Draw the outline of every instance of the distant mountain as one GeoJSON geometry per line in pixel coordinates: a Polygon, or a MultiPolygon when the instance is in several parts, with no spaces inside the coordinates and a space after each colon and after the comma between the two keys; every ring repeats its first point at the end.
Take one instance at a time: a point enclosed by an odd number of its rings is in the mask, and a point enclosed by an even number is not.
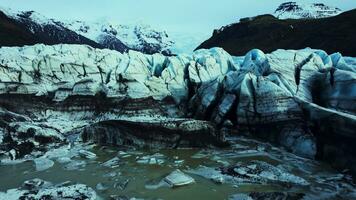
{"type": "Polygon", "coordinates": [[[28,45],[37,43],[52,44],[66,43],[69,44],[86,44],[96,48],[106,48],[119,51],[124,52],[130,49],[149,54],[160,53],[167,55],[171,54],[171,48],[174,43],[168,36],[166,32],[156,30],[147,25],[137,24],[139,25],[122,25],[108,22],[108,21],[87,22],[81,21],[62,21],[51,19],[33,11],[18,12],[10,9],[0,9],[0,37],[0,46],[17,46],[28,45]]]}
{"type": "Polygon", "coordinates": [[[272,15],[263,15],[251,18],[247,18],[241,19],[239,23],[229,25],[217,30],[215,30],[211,38],[202,43],[197,49],[217,47],[221,47],[233,55],[243,55],[250,50],[256,48],[260,49],[265,52],[271,52],[277,49],[300,49],[308,47],[318,49],[323,49],[329,53],[338,52],[348,56],[356,56],[356,10],[352,10],[333,17],[314,19],[290,19],[282,20],[277,18],[272,15]]]}
{"type": "Polygon", "coordinates": [[[62,26],[61,24],[53,20],[49,20],[36,13],[32,11],[21,12],[15,13],[8,9],[2,9],[0,12],[0,46],[19,46],[37,44],[35,43],[54,44],[64,43],[71,44],[86,44],[96,48],[103,48],[103,46],[62,26]]]}
{"type": "Polygon", "coordinates": [[[174,54],[191,54],[199,44],[203,41],[204,41],[210,37],[210,33],[209,33],[205,31],[191,32],[178,31],[174,31],[169,33],[170,38],[174,41],[174,43],[170,49],[170,51],[174,54]]]}
{"type": "Polygon", "coordinates": [[[122,25],[105,21],[90,22],[78,21],[73,21],[71,22],[63,22],[62,25],[69,29],[94,41],[108,48],[110,48],[117,43],[122,42],[126,46],[134,50],[144,52],[149,54],[158,53],[169,54],[171,53],[169,49],[174,42],[169,38],[167,33],[163,31],[158,31],[147,25],[140,24],[134,25],[122,25]]]}
{"type": "Polygon", "coordinates": [[[306,4],[300,4],[296,2],[287,2],[282,4],[278,7],[274,13],[274,16],[280,19],[293,19],[314,18],[323,18],[328,17],[335,16],[341,13],[341,9],[334,7],[328,6],[324,4],[320,3],[306,4]]]}

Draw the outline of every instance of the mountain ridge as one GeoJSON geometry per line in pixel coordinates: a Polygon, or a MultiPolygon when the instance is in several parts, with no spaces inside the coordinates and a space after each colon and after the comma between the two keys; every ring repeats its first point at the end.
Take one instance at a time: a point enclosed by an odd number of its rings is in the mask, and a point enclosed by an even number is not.
{"type": "Polygon", "coordinates": [[[45,24],[41,25],[32,21],[25,17],[21,20],[17,20],[9,17],[6,13],[0,10],[0,46],[15,46],[32,45],[37,43],[54,44],[66,43],[71,44],[86,44],[95,48],[103,48],[102,46],[88,39],[62,27],[60,27],[54,24],[45,24]]]}
{"type": "Polygon", "coordinates": [[[354,27],[356,26],[356,8],[333,17],[314,19],[290,19],[282,20],[277,18],[272,15],[262,15],[252,18],[247,18],[241,19],[239,23],[233,24],[225,27],[219,30],[215,30],[211,38],[203,42],[197,49],[217,47],[221,47],[233,55],[242,55],[252,49],[257,48],[267,52],[271,52],[278,49],[303,49],[308,47],[316,49],[322,49],[329,53],[339,52],[348,56],[355,56],[356,48],[356,31],[354,27]]]}
{"type": "Polygon", "coordinates": [[[15,46],[32,45],[38,43],[49,44],[47,45],[64,43],[69,44],[84,44],[101,49],[105,48],[119,51],[121,53],[130,50],[134,50],[149,54],[160,53],[167,55],[172,55],[171,49],[174,43],[165,31],[160,31],[152,28],[148,25],[139,24],[133,25],[125,25],[110,23],[107,21],[95,22],[73,21],[62,21],[46,17],[34,11],[16,11],[6,8],[0,8],[1,17],[0,26],[0,33],[3,37],[0,40],[0,46],[15,46]]]}

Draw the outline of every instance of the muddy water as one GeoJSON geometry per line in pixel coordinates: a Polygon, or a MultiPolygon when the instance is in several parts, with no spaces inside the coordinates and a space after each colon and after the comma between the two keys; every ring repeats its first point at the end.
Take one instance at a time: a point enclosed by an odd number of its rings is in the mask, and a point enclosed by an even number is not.
{"type": "Polygon", "coordinates": [[[0,192],[12,188],[18,188],[24,181],[35,178],[39,178],[57,184],[69,181],[73,183],[83,183],[93,188],[101,198],[106,199],[113,195],[150,199],[204,199],[208,200],[227,199],[231,195],[238,193],[261,192],[298,192],[307,194],[311,197],[331,196],[335,194],[346,195],[354,192],[354,188],[348,179],[334,171],[326,164],[297,157],[273,146],[253,140],[242,138],[230,138],[234,145],[226,149],[187,149],[165,150],[132,150],[120,151],[115,148],[94,147],[89,150],[97,155],[96,159],[88,159],[77,156],[71,160],[82,161],[82,166],[69,168],[67,163],[55,162],[54,166],[44,171],[36,171],[33,161],[27,161],[19,164],[5,165],[0,165],[1,178],[0,183],[0,192]],[[258,160],[283,168],[292,174],[300,177],[308,181],[310,185],[306,186],[271,183],[246,183],[232,184],[228,183],[218,184],[213,181],[190,172],[200,166],[205,166],[214,168],[231,165],[237,162],[247,162],[253,160],[258,160]],[[178,188],[160,187],[154,189],[150,186],[155,184],[175,169],[179,169],[195,179],[196,183],[178,188]],[[157,154],[163,163],[158,164],[140,163],[136,162],[142,157],[157,154]],[[120,159],[118,166],[104,167],[102,163],[116,157],[120,159]]]}

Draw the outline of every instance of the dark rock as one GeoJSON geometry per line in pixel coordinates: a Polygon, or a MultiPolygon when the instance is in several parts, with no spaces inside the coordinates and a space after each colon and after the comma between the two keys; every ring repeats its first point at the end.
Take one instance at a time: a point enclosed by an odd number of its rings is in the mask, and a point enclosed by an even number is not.
{"type": "Polygon", "coordinates": [[[114,184],[114,188],[120,189],[121,190],[125,190],[127,186],[128,185],[130,180],[129,179],[125,179],[125,180],[118,182],[114,184]]]}
{"type": "Polygon", "coordinates": [[[353,28],[356,16],[356,10],[352,10],[333,17],[321,19],[309,20],[302,19],[296,20],[280,20],[271,15],[264,15],[255,17],[247,21],[242,21],[223,28],[221,31],[215,31],[212,37],[201,44],[197,49],[206,49],[214,47],[220,47],[224,49],[228,52],[233,55],[239,56],[243,55],[253,48],[258,48],[265,52],[269,53],[278,49],[302,49],[308,47],[325,50],[329,53],[338,52],[350,56],[355,56],[356,43],[354,35],[356,35],[355,29],[353,28]],[[321,33],[328,33],[326,34],[315,34],[316,32],[321,33]]]}
{"type": "Polygon", "coordinates": [[[122,145],[142,147],[168,147],[172,148],[183,147],[202,147],[212,145],[224,145],[223,141],[220,141],[219,134],[214,127],[214,126],[207,122],[195,120],[179,120],[181,119],[162,121],[156,121],[153,119],[149,122],[125,121],[121,120],[111,121],[105,121],[86,127],[81,134],[84,142],[93,141],[103,145],[122,145]]]}

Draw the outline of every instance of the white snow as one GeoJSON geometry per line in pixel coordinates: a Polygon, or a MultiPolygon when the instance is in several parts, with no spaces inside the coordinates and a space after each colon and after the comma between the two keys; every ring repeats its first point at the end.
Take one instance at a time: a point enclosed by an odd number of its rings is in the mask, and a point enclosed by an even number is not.
{"type": "Polygon", "coordinates": [[[96,42],[100,43],[101,38],[107,35],[109,35],[118,39],[131,49],[139,50],[144,48],[144,44],[156,45],[161,47],[162,51],[169,50],[174,43],[168,36],[168,34],[164,31],[159,30],[150,26],[146,24],[141,23],[137,24],[120,24],[116,22],[110,22],[106,20],[99,20],[91,22],[77,21],[67,21],[62,23],[65,27],[96,42]]]}
{"type": "Polygon", "coordinates": [[[170,51],[174,54],[190,54],[204,41],[210,38],[211,36],[211,32],[205,32],[199,33],[191,32],[193,33],[183,32],[177,32],[171,31],[173,32],[169,32],[169,36],[174,43],[172,45],[170,49],[170,51]]]}
{"type": "Polygon", "coordinates": [[[110,36],[118,39],[129,48],[140,51],[147,45],[157,47],[161,50],[159,53],[164,52],[170,52],[174,54],[192,53],[197,46],[210,37],[210,33],[198,33],[168,32],[153,26],[140,22],[133,24],[129,24],[101,19],[92,21],[66,20],[61,21],[57,19],[49,18],[33,11],[18,11],[8,8],[0,7],[0,10],[4,12],[9,17],[18,20],[23,20],[26,13],[30,16],[27,18],[40,25],[44,25],[49,24],[54,25],[60,28],[66,28],[75,32],[78,34],[83,36],[98,43],[100,43],[105,36],[110,36]]]}
{"type": "Polygon", "coordinates": [[[304,4],[293,2],[287,2],[289,3],[285,3],[281,4],[279,8],[275,11],[274,16],[280,19],[293,19],[312,18],[322,18],[334,16],[340,14],[342,11],[338,8],[318,3],[308,4],[304,4]]]}
{"type": "Polygon", "coordinates": [[[14,10],[9,8],[1,7],[0,5],[0,10],[6,15],[11,18],[19,20],[23,19],[23,16],[28,15],[28,19],[32,20],[34,22],[38,23],[39,25],[43,25],[50,24],[55,25],[55,23],[54,19],[51,19],[44,16],[39,13],[32,11],[22,11],[14,10]]]}
{"type": "MultiPolygon", "coordinates": [[[[328,6],[320,3],[306,4],[299,3],[295,2],[286,2],[288,3],[283,3],[276,9],[274,13],[270,13],[274,16],[279,19],[308,19],[323,18],[335,16],[341,14],[343,11],[340,9],[332,6],[328,6]]],[[[232,26],[232,25],[236,23],[232,23],[219,28],[215,30],[215,31],[219,32],[221,32],[225,29],[232,26]]],[[[254,19],[256,17],[244,17],[246,18],[242,18],[239,20],[243,19],[249,21],[254,19]]],[[[201,44],[204,41],[209,38],[200,41],[201,44]]],[[[190,48],[186,48],[184,49],[188,49],[190,48]]]]}

